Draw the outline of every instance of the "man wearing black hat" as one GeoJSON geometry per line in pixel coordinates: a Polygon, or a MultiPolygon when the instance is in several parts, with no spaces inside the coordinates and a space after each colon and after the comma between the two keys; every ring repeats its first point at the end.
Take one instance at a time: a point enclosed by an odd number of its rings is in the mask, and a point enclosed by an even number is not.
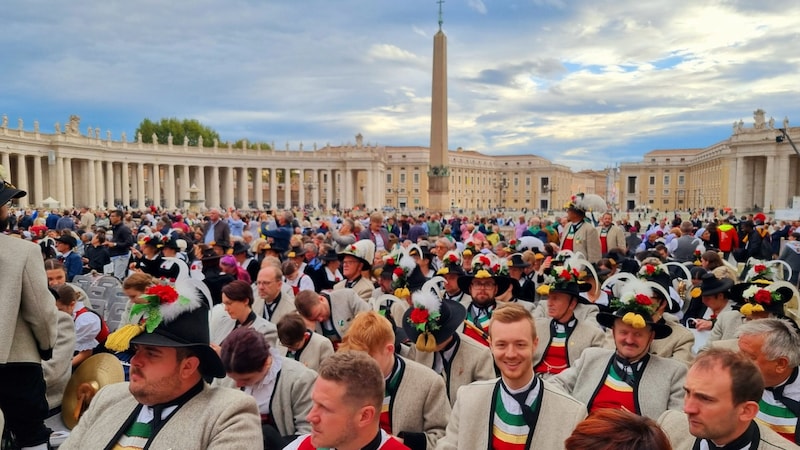
{"type": "Polygon", "coordinates": [[[250,276],[250,280],[256,280],[260,269],[260,264],[250,253],[247,245],[244,242],[238,241],[233,244],[233,255],[240,267],[244,268],[250,276]]]}
{"type": "Polygon", "coordinates": [[[334,249],[329,247],[324,254],[319,257],[321,263],[318,269],[312,272],[311,277],[314,283],[316,292],[332,289],[339,282],[344,278],[339,269],[341,264],[338,255],[334,249]]]}
{"type": "Polygon", "coordinates": [[[537,337],[540,336],[534,357],[534,371],[546,378],[560,373],[575,363],[585,349],[589,347],[602,347],[605,340],[605,336],[601,329],[593,324],[580,321],[574,316],[574,311],[579,303],[582,290],[590,285],[583,283],[579,283],[579,274],[568,270],[553,270],[549,278],[548,291],[546,303],[548,318],[536,318],[537,337]]]}
{"type": "Polygon", "coordinates": [[[51,359],[57,338],[57,311],[52,295],[48,292],[47,281],[39,247],[27,241],[10,237],[3,233],[8,226],[9,204],[11,200],[25,196],[25,192],[16,188],[4,179],[4,168],[0,166],[0,252],[0,287],[0,388],[0,407],[6,419],[6,429],[16,436],[16,443],[20,448],[47,449],[50,433],[44,423],[48,410],[45,384],[41,362],[51,359]]]}
{"type": "Polygon", "coordinates": [[[496,300],[496,296],[507,291],[511,285],[512,279],[499,273],[502,268],[497,264],[493,263],[489,256],[481,254],[475,257],[473,261],[473,274],[459,276],[458,283],[461,290],[470,293],[470,299],[462,298],[461,303],[465,308],[467,312],[463,333],[485,346],[489,347],[488,332],[489,324],[493,311],[506,303],[496,300]]]}
{"type": "Polygon", "coordinates": [[[406,357],[430,368],[444,378],[451,406],[455,403],[459,387],[480,380],[488,380],[495,377],[491,352],[485,347],[457,332],[466,317],[466,311],[460,303],[449,301],[442,301],[430,292],[418,291],[412,294],[413,306],[406,311],[402,318],[402,327],[410,342],[406,357]],[[427,338],[427,333],[433,337],[435,346],[427,349],[425,343],[420,346],[420,336],[427,338]],[[428,311],[425,322],[415,322],[413,318],[418,318],[421,310],[428,311]],[[437,308],[438,314],[430,314],[428,307],[437,308]]]}
{"type": "Polygon", "coordinates": [[[178,257],[178,252],[181,250],[177,239],[174,234],[162,236],[162,246],[161,248],[162,262],[159,268],[159,277],[173,280],[178,278],[182,274],[189,275],[189,267],[183,260],[178,257]]]}
{"type": "Polygon", "coordinates": [[[179,292],[170,286],[160,285],[148,289],[142,297],[148,303],[141,305],[144,312],[144,332],[136,325],[127,325],[109,336],[106,345],[111,350],[120,351],[132,345],[135,353],[130,362],[130,382],[108,385],[94,396],[90,406],[61,448],[65,450],[95,448],[210,448],[214,446],[229,448],[247,448],[262,439],[258,408],[253,397],[232,389],[210,386],[205,380],[225,377],[225,370],[219,357],[209,344],[208,309],[197,291],[179,292]]]}
{"type": "Polygon", "coordinates": [[[565,229],[561,238],[560,246],[562,250],[569,250],[573,252],[580,252],[588,261],[593,262],[599,261],[602,255],[599,234],[596,228],[586,219],[586,211],[592,208],[592,201],[596,196],[603,203],[602,207],[605,208],[603,199],[593,194],[577,194],[570,203],[567,210],[567,215],[568,225],[565,229]]]}
{"type": "Polygon", "coordinates": [[[526,275],[525,271],[533,265],[524,260],[522,253],[514,253],[509,258],[507,262],[509,275],[514,280],[512,284],[514,288],[513,296],[518,299],[528,302],[534,302],[536,294],[536,287],[534,282],[526,275]]]}
{"type": "Polygon", "coordinates": [[[56,240],[56,249],[59,253],[58,260],[62,262],[67,272],[67,278],[70,283],[76,275],[82,274],[83,268],[81,257],[72,250],[77,246],[77,240],[72,236],[68,234],[60,235],[56,240]]]}
{"type": "Polygon", "coordinates": [[[652,286],[640,280],[630,280],[623,289],[620,301],[613,304],[617,308],[614,313],[602,312],[596,317],[600,324],[612,330],[616,350],[597,348],[586,348],[574,365],[550,380],[587,406],[589,412],[603,408],[626,409],[634,413],[656,419],[667,409],[680,409],[683,401],[683,384],[687,370],[686,364],[678,361],[649,354],[650,345],[654,339],[662,339],[672,332],[668,326],[653,321],[652,286]]]}
{"type": "MultiPolygon", "coordinates": [[[[714,273],[708,273],[703,275],[701,279],[700,293],[702,302],[706,308],[701,318],[687,319],[686,324],[692,331],[695,336],[695,352],[706,346],[719,318],[724,312],[732,310],[734,303],[729,299],[730,291],[734,284],[732,280],[726,277],[722,278],[718,278],[714,273]]],[[[722,336],[718,331],[716,339],[730,339],[735,336],[722,336]]]]}
{"type": "Polygon", "coordinates": [[[653,286],[653,295],[652,300],[655,307],[652,316],[654,321],[667,325],[672,331],[668,336],[653,341],[650,348],[651,353],[666,358],[672,358],[689,363],[694,359],[692,351],[694,343],[694,336],[692,332],[683,326],[673,314],[681,310],[680,306],[673,298],[670,291],[671,281],[667,267],[658,263],[656,258],[643,260],[643,264],[638,273],[640,279],[654,282],[658,286],[653,286]]]}
{"type": "Polygon", "coordinates": [[[466,275],[462,266],[462,261],[458,254],[452,251],[448,251],[442,258],[442,267],[438,270],[436,275],[445,278],[444,290],[445,290],[443,299],[456,302],[469,304],[472,300],[469,294],[462,291],[458,281],[460,277],[466,275]]]}

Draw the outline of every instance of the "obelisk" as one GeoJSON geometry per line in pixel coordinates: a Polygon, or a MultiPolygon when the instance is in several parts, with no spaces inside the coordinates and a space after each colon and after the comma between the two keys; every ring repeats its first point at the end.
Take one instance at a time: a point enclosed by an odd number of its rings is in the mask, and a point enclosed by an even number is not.
{"type": "Polygon", "coordinates": [[[430,209],[443,212],[449,210],[450,206],[448,154],[447,96],[447,72],[446,37],[442,30],[442,5],[445,0],[438,0],[439,6],[439,29],[434,38],[433,61],[432,96],[431,125],[429,161],[429,184],[428,193],[430,209]]]}

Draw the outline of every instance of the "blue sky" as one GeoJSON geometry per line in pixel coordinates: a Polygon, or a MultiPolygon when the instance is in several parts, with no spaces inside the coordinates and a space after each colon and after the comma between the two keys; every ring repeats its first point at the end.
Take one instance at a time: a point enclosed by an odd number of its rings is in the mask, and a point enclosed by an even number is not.
{"type": "MultiPolygon", "coordinates": [[[[116,140],[124,130],[130,140],[142,118],[195,118],[218,131],[223,140],[275,141],[277,147],[350,142],[360,132],[368,142],[389,145],[427,145],[429,141],[432,38],[438,27],[436,0],[222,0],[63,2],[40,0],[6,0],[0,20],[0,114],[7,114],[12,128],[21,117],[29,130],[37,119],[43,131],[52,132],[55,122],[65,123],[71,114],[80,115],[82,133],[89,126],[111,131],[116,140]]],[[[762,108],[780,124],[786,115],[792,125],[800,124],[800,3],[741,0],[652,1],[568,0],[447,0],[444,6],[444,30],[448,36],[449,116],[449,145],[491,154],[536,154],[577,169],[602,168],[618,162],[638,160],[652,149],[705,147],[730,136],[733,122],[742,119],[750,126],[754,109],[762,108]]]]}

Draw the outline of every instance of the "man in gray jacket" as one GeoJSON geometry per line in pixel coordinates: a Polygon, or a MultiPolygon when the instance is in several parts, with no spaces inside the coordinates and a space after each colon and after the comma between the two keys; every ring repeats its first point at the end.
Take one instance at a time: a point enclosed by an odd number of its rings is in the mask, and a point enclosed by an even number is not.
{"type": "Polygon", "coordinates": [[[0,274],[0,344],[0,407],[7,420],[6,427],[13,435],[17,445],[22,448],[47,449],[50,431],[44,424],[48,409],[45,384],[41,361],[51,359],[56,339],[56,309],[54,299],[48,290],[47,279],[39,248],[32,243],[3,234],[8,224],[8,205],[12,200],[27,195],[4,180],[4,168],[0,165],[0,266],[3,270],[0,274]]]}

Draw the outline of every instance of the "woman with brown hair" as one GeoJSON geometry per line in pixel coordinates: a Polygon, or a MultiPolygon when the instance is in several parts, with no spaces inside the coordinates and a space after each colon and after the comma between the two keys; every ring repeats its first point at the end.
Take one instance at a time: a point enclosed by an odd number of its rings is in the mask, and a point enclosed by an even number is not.
{"type": "Polygon", "coordinates": [[[268,343],[273,346],[277,344],[277,329],[275,325],[253,312],[252,307],[254,300],[253,290],[249,283],[241,280],[234,280],[222,287],[222,303],[215,306],[212,310],[210,329],[212,346],[221,344],[234,329],[242,327],[252,328],[264,335],[268,343]]]}
{"type": "Polygon", "coordinates": [[[672,450],[671,445],[666,435],[652,419],[619,409],[601,409],[594,412],[582,422],[578,424],[572,434],[564,443],[566,450],[672,450]]]}

